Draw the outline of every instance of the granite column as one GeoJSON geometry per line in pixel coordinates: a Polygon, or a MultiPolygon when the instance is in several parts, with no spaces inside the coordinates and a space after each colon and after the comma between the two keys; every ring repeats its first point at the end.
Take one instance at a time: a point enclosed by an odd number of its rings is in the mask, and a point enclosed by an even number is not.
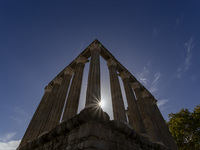
{"type": "Polygon", "coordinates": [[[132,89],[129,77],[129,74],[128,73],[124,71],[125,72],[120,73],[120,75],[122,79],[123,82],[126,95],[127,102],[128,104],[128,108],[127,112],[129,120],[129,123],[137,133],[146,134],[146,130],[142,119],[141,116],[136,99],[132,89]]]}
{"type": "Polygon", "coordinates": [[[60,77],[56,77],[53,81],[53,86],[52,90],[49,95],[47,102],[43,109],[41,114],[40,117],[41,118],[36,131],[34,134],[34,136],[38,137],[41,133],[46,132],[48,131],[46,127],[46,123],[48,122],[50,113],[51,113],[53,105],[54,102],[59,88],[62,81],[62,78],[60,77]]]}
{"type": "Polygon", "coordinates": [[[165,122],[164,118],[163,118],[161,113],[158,107],[157,106],[157,99],[156,101],[153,97],[149,97],[147,101],[152,113],[152,117],[153,115],[156,121],[156,123],[159,127],[160,132],[163,139],[162,139],[164,144],[168,147],[173,148],[171,149],[177,150],[177,146],[170,132],[168,127],[165,122]]]}
{"type": "Polygon", "coordinates": [[[133,88],[135,92],[137,99],[138,104],[142,118],[146,128],[148,134],[151,141],[156,142],[160,142],[160,137],[159,137],[157,132],[155,123],[153,119],[152,120],[152,115],[149,108],[144,99],[147,96],[143,94],[145,93],[142,93],[142,90],[141,90],[138,82],[134,82],[132,85],[133,88]]]}
{"type": "Polygon", "coordinates": [[[107,63],[109,71],[110,79],[110,83],[111,91],[112,101],[113,111],[114,119],[117,120],[125,122],[127,122],[126,114],[123,100],[121,90],[119,81],[117,73],[117,64],[115,60],[111,58],[111,59],[108,60],[107,63]]]}
{"type": "Polygon", "coordinates": [[[72,117],[76,115],[77,113],[79,102],[80,94],[81,90],[82,80],[84,69],[85,63],[89,61],[84,57],[80,57],[75,60],[76,64],[76,66],[74,74],[71,85],[68,96],[62,120],[67,120],[72,117]]]}
{"type": "Polygon", "coordinates": [[[58,124],[59,124],[61,116],[65,101],[69,86],[72,75],[73,75],[74,71],[71,67],[67,67],[64,71],[63,74],[64,74],[63,76],[63,80],[56,95],[53,105],[53,107],[49,116],[49,119],[47,123],[46,124],[46,130],[50,130],[58,124]]]}
{"type": "Polygon", "coordinates": [[[28,141],[32,140],[36,138],[37,137],[32,134],[36,132],[35,128],[37,127],[41,120],[41,117],[40,117],[42,113],[42,111],[47,104],[48,100],[47,102],[50,93],[53,87],[50,85],[49,85],[45,87],[45,92],[42,98],[42,99],[39,104],[32,118],[31,122],[30,122],[28,127],[19,146],[20,147],[27,143],[27,141],[28,141]]]}
{"type": "Polygon", "coordinates": [[[87,107],[91,106],[94,107],[98,106],[99,103],[101,99],[100,92],[100,61],[99,54],[101,50],[101,49],[98,44],[94,43],[90,48],[91,55],[90,64],[89,72],[88,76],[88,80],[86,96],[86,102],[85,106],[87,107]]]}

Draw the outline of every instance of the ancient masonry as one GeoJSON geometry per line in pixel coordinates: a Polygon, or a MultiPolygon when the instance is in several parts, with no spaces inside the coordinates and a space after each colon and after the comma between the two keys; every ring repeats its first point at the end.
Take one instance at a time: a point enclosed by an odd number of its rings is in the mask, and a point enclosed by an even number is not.
{"type": "Polygon", "coordinates": [[[171,150],[177,150],[177,147],[161,114],[156,104],[157,101],[151,93],[114,57],[98,40],[94,40],[81,54],[57,75],[45,88],[45,92],[39,105],[29,125],[17,150],[171,150]],[[114,120],[110,120],[108,114],[103,111],[99,105],[101,99],[100,90],[100,56],[106,60],[109,71],[112,102],[114,120]],[[87,89],[85,107],[78,115],[77,113],[84,69],[85,64],[88,62],[90,57],[90,64],[89,68],[87,89]],[[125,111],[124,102],[122,96],[118,74],[123,81],[128,107],[125,111]]]}

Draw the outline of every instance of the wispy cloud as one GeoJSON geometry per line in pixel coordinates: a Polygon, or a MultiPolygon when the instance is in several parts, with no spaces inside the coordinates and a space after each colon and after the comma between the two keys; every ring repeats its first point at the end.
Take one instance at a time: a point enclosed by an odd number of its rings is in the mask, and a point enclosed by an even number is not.
{"type": "Polygon", "coordinates": [[[18,125],[23,126],[24,126],[24,124],[27,120],[28,119],[32,117],[25,111],[19,107],[16,107],[12,110],[16,113],[15,114],[14,116],[10,116],[10,119],[14,120],[18,125]]]}
{"type": "Polygon", "coordinates": [[[21,115],[30,117],[30,115],[25,111],[19,107],[15,107],[14,110],[15,112],[21,115]]]}
{"type": "MultiPolygon", "coordinates": [[[[150,64],[149,64],[143,68],[142,72],[137,75],[136,75],[138,80],[152,93],[156,93],[158,91],[160,84],[159,84],[161,80],[162,75],[159,71],[152,73],[149,68],[150,68],[150,64]]],[[[166,99],[162,99],[160,100],[159,100],[157,104],[161,111],[164,111],[167,107],[167,102],[170,100],[166,99]]]]}
{"type": "Polygon", "coordinates": [[[148,66],[145,66],[142,71],[142,72],[137,75],[141,83],[145,85],[148,85],[149,81],[148,77],[150,72],[150,70],[146,67],[148,66]]]}
{"type": "Polygon", "coordinates": [[[149,89],[149,91],[153,93],[157,91],[158,89],[159,83],[161,75],[160,71],[154,72],[156,73],[151,73],[149,68],[149,64],[143,68],[142,72],[137,75],[138,78],[141,83],[149,89]]]}
{"type": "Polygon", "coordinates": [[[16,122],[18,125],[23,126],[24,124],[24,119],[18,118],[20,117],[17,117],[13,116],[15,117],[11,116],[10,119],[16,122]]]}
{"type": "Polygon", "coordinates": [[[192,63],[191,64],[192,54],[192,50],[194,47],[193,38],[191,37],[189,41],[185,43],[184,42],[184,46],[186,50],[186,55],[184,60],[180,66],[177,70],[177,78],[181,78],[182,74],[187,71],[190,67],[192,63]]]}
{"type": "Polygon", "coordinates": [[[160,72],[158,72],[154,74],[154,79],[152,83],[152,84],[156,84],[160,78],[161,76],[160,72]]]}
{"type": "Polygon", "coordinates": [[[0,136],[0,142],[6,142],[12,139],[16,134],[16,132],[10,132],[12,133],[8,133],[2,136],[0,136]]]}
{"type": "Polygon", "coordinates": [[[149,90],[151,90],[149,91],[153,93],[156,92],[158,90],[158,86],[160,77],[161,77],[161,73],[159,71],[154,74],[153,82],[152,82],[149,90]]]}
{"type": "Polygon", "coordinates": [[[22,140],[17,140],[19,141],[14,141],[4,142],[0,142],[0,150],[16,150],[19,145],[21,141],[22,140]]]}
{"type": "Polygon", "coordinates": [[[197,73],[191,76],[191,80],[194,81],[200,77],[200,72],[198,73],[197,73]]]}
{"type": "Polygon", "coordinates": [[[183,15],[182,17],[176,18],[175,24],[174,28],[177,28],[180,24],[183,19],[183,15]]]}
{"type": "Polygon", "coordinates": [[[165,110],[167,108],[166,103],[170,100],[166,99],[163,99],[159,101],[158,100],[157,104],[161,111],[165,110]]]}
{"type": "Polygon", "coordinates": [[[16,132],[10,132],[8,133],[7,133],[3,135],[0,136],[0,150],[17,150],[15,149],[19,146],[19,142],[20,144],[21,140],[13,140],[14,136],[15,138],[16,132]]]}

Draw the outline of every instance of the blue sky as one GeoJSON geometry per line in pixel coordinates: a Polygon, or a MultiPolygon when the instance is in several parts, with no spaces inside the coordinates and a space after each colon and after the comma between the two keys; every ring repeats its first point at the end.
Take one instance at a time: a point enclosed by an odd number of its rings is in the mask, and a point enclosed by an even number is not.
{"type": "MultiPolygon", "coordinates": [[[[186,108],[193,109],[196,105],[200,104],[200,95],[199,95],[200,83],[200,0],[194,0],[189,1],[183,0],[120,0],[116,1],[104,0],[98,1],[90,0],[80,1],[82,0],[66,1],[62,0],[58,1],[10,0],[0,0],[0,89],[0,150],[14,149],[22,138],[33,114],[43,95],[45,86],[67,65],[96,38],[146,87],[155,97],[158,101],[159,107],[165,119],[168,120],[168,114],[177,112],[182,108],[186,108]]],[[[105,102],[104,110],[109,113],[112,119],[112,110],[110,102],[109,77],[106,62],[101,58],[101,74],[102,98],[105,102]]],[[[86,64],[84,75],[83,86],[81,94],[81,105],[84,104],[84,94],[86,89],[88,64],[86,64]]]]}

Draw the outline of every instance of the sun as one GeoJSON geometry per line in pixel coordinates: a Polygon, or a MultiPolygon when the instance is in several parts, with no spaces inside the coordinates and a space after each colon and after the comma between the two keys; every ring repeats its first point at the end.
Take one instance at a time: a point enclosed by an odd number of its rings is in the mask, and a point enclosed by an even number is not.
{"type": "Polygon", "coordinates": [[[102,99],[99,103],[99,105],[102,109],[105,105],[105,103],[102,99]]]}

